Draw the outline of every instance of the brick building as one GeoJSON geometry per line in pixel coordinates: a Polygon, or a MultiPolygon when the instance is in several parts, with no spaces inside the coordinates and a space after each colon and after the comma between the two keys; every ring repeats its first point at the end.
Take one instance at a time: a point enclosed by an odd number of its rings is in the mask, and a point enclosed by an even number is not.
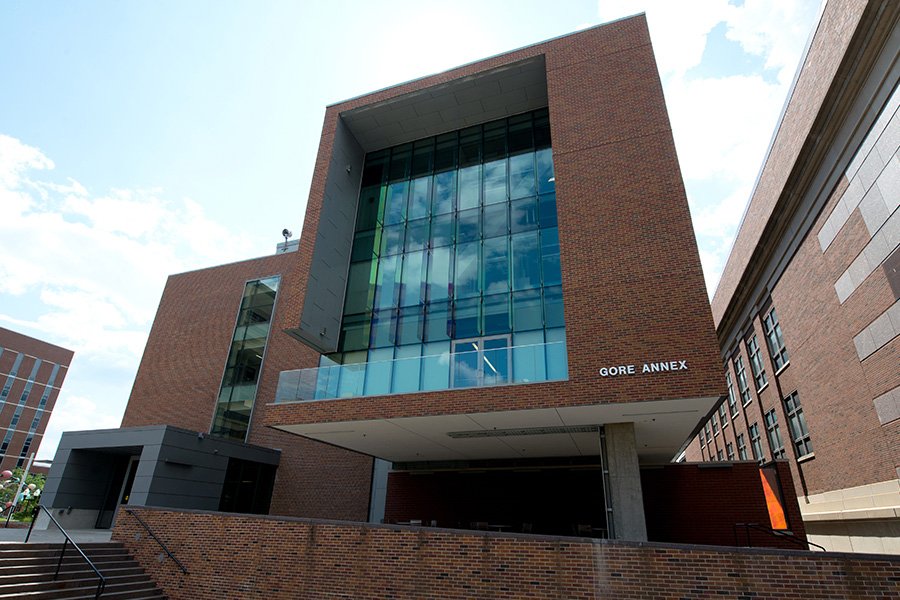
{"type": "Polygon", "coordinates": [[[72,508],[61,516],[69,525],[109,527],[118,503],[149,506],[534,533],[733,544],[736,521],[767,522],[776,510],[784,528],[804,536],[796,505],[772,500],[790,473],[783,462],[760,469],[755,465],[665,467],[726,392],[713,322],[675,149],[645,18],[640,14],[328,106],[301,237],[274,255],[172,276],[166,286],[120,430],[65,433],[43,496],[48,506],[72,508]],[[731,499],[705,527],[685,528],[709,494],[726,482],[731,499]]]}
{"type": "Polygon", "coordinates": [[[377,458],[371,519],[468,527],[495,526],[569,535],[575,527],[629,539],[646,539],[639,465],[670,461],[700,419],[724,394],[713,326],[677,158],[645,19],[640,15],[590,29],[328,106],[295,269],[298,285],[285,294],[280,309],[295,319],[291,334],[304,345],[291,369],[281,373],[274,401],[259,419],[269,427],[377,458]]]}
{"type": "Polygon", "coordinates": [[[0,470],[11,470],[25,465],[30,455],[37,452],[48,422],[73,356],[73,351],[0,327],[0,381],[4,382],[0,396],[0,470]]]}
{"type": "Polygon", "coordinates": [[[687,461],[717,461],[789,459],[809,538],[831,549],[900,553],[900,249],[900,156],[900,126],[897,59],[900,49],[897,2],[828,2],[804,59],[712,303],[728,396],[707,418],[685,452],[687,461]]]}

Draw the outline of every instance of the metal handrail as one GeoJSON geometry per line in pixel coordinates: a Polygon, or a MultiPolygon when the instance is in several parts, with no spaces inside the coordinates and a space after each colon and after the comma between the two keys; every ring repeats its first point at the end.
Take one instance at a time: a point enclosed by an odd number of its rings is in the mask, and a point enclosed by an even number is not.
{"type": "Polygon", "coordinates": [[[743,527],[745,531],[747,547],[752,547],[749,531],[752,529],[764,532],[778,538],[785,539],[801,545],[805,545],[808,551],[810,546],[814,546],[826,552],[826,548],[807,539],[800,538],[791,533],[784,532],[755,523],[734,523],[733,530],[736,546],[738,542],[738,538],[737,527],[743,527]]]}
{"type": "Polygon", "coordinates": [[[145,522],[136,514],[130,509],[124,509],[125,512],[135,518],[143,527],[147,532],[160,546],[167,555],[174,561],[184,574],[188,574],[188,570],[186,568],[154,533],[146,522],[145,522]]]}
{"type": "MultiPolygon", "coordinates": [[[[68,544],[71,543],[72,545],[95,573],[99,579],[95,599],[99,599],[105,588],[106,583],[106,579],[84,552],[70,536],[54,517],[48,508],[44,511],[59,530],[63,534],[65,539],[56,568],[53,579],[57,580],[68,544]]],[[[42,507],[39,504],[35,509],[32,520],[25,538],[25,543],[28,543],[35,522],[42,507]]]]}

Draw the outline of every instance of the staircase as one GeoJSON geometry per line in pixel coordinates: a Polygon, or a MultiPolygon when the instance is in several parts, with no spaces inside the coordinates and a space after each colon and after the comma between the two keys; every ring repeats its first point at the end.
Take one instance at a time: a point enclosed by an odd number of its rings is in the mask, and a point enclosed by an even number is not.
{"type": "MultiPolygon", "coordinates": [[[[63,544],[37,543],[2,543],[0,547],[0,600],[89,599],[95,599],[99,580],[95,573],[73,547],[69,545],[64,556],[58,577],[54,580],[54,576],[63,544]]],[[[106,579],[105,587],[100,597],[104,600],[124,599],[143,600],[165,600],[165,596],[127,551],[120,542],[84,543],[78,544],[106,579]]]]}

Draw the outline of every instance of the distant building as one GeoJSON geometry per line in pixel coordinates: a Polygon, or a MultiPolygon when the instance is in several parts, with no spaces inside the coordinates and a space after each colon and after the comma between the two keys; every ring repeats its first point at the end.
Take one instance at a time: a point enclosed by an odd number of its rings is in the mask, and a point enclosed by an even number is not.
{"type": "Polygon", "coordinates": [[[13,469],[25,465],[31,453],[36,453],[38,449],[73,356],[73,351],[0,327],[0,381],[3,387],[0,393],[0,470],[13,469]]]}
{"type": "Polygon", "coordinates": [[[898,2],[872,2],[848,10],[826,9],[808,49],[712,303],[728,396],[703,422],[684,457],[689,461],[715,461],[788,459],[809,538],[833,550],[900,553],[900,248],[900,119],[898,2]]]}

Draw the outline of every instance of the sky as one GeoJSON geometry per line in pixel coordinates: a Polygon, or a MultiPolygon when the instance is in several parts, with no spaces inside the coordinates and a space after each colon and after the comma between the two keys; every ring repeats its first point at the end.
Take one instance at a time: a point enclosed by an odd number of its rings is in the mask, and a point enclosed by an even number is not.
{"type": "Polygon", "coordinates": [[[820,13],[820,0],[545,0],[369,1],[106,0],[6,0],[0,4],[0,325],[76,351],[37,458],[52,458],[62,431],[118,427],[167,275],[272,253],[284,227],[300,233],[326,105],[628,15],[646,11],[710,296],[717,283],[807,41],[820,13]]]}

